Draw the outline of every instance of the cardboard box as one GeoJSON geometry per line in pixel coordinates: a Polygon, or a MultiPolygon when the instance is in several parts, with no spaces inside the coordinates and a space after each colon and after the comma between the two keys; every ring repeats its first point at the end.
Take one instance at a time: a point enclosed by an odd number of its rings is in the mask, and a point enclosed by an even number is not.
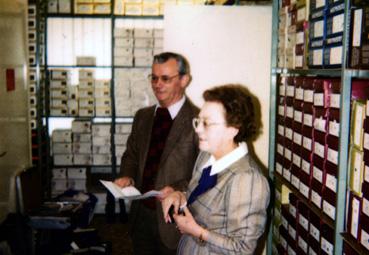
{"type": "Polygon", "coordinates": [[[74,120],[72,123],[72,132],[75,133],[91,133],[91,125],[92,125],[91,121],[80,121],[74,120]]]}
{"type": "Polygon", "coordinates": [[[52,142],[72,142],[72,131],[69,129],[54,129],[52,133],[52,142]]]}

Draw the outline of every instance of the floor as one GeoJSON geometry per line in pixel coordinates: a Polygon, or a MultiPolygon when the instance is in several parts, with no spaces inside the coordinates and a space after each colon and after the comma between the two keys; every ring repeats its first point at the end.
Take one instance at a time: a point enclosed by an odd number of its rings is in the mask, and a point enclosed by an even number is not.
{"type": "Polygon", "coordinates": [[[131,241],[128,234],[128,229],[127,224],[121,223],[118,217],[113,223],[107,222],[105,215],[97,215],[95,214],[93,219],[91,223],[91,227],[97,228],[100,238],[101,237],[102,241],[109,242],[112,244],[112,255],[132,255],[133,253],[132,248],[131,241]]]}

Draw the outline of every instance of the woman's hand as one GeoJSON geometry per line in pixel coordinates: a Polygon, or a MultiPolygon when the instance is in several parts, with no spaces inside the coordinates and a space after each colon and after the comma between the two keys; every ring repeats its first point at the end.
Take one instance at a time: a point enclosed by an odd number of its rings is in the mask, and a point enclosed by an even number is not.
{"type": "Polygon", "coordinates": [[[171,193],[163,200],[162,201],[162,207],[163,211],[164,219],[166,223],[172,223],[172,222],[169,215],[169,210],[172,205],[174,206],[174,210],[175,214],[177,213],[181,205],[183,205],[186,203],[186,199],[185,194],[179,191],[176,191],[171,193]]]}
{"type": "Polygon", "coordinates": [[[174,214],[173,216],[177,225],[177,227],[182,234],[188,234],[198,238],[201,236],[202,238],[207,237],[207,231],[196,222],[191,213],[187,207],[185,207],[183,211],[185,215],[178,214],[174,214]]]}

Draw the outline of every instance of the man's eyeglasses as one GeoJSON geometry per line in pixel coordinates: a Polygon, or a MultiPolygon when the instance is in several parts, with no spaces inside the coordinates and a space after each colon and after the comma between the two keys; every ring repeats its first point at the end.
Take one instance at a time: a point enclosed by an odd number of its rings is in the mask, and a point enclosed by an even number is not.
{"type": "Polygon", "coordinates": [[[157,76],[153,74],[148,75],[148,79],[149,79],[151,83],[156,84],[160,79],[163,83],[167,84],[170,83],[173,79],[181,75],[181,74],[178,73],[178,74],[171,76],[164,75],[160,76],[157,76]]]}
{"type": "Polygon", "coordinates": [[[221,125],[226,123],[224,122],[210,122],[204,119],[198,118],[193,118],[192,123],[193,126],[196,130],[201,124],[205,130],[206,129],[210,127],[210,126],[217,125],[221,125]]]}

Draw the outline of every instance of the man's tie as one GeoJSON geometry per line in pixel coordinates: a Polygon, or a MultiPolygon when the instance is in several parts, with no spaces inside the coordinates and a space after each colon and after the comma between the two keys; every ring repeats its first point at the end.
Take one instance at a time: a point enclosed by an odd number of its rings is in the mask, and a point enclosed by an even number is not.
{"type": "Polygon", "coordinates": [[[209,167],[204,168],[201,176],[197,186],[190,195],[189,200],[188,198],[187,204],[189,205],[194,202],[197,198],[199,196],[215,186],[217,182],[217,175],[214,175],[210,176],[211,168],[211,166],[207,166],[209,167]]]}
{"type": "MultiPolygon", "coordinates": [[[[168,136],[172,125],[173,121],[167,108],[162,108],[157,108],[152,129],[150,143],[143,174],[142,187],[142,193],[149,191],[155,188],[155,181],[157,174],[159,170],[159,165],[160,161],[165,145],[168,136]]],[[[142,201],[146,206],[152,209],[155,209],[155,198],[147,199],[142,201]]]]}

